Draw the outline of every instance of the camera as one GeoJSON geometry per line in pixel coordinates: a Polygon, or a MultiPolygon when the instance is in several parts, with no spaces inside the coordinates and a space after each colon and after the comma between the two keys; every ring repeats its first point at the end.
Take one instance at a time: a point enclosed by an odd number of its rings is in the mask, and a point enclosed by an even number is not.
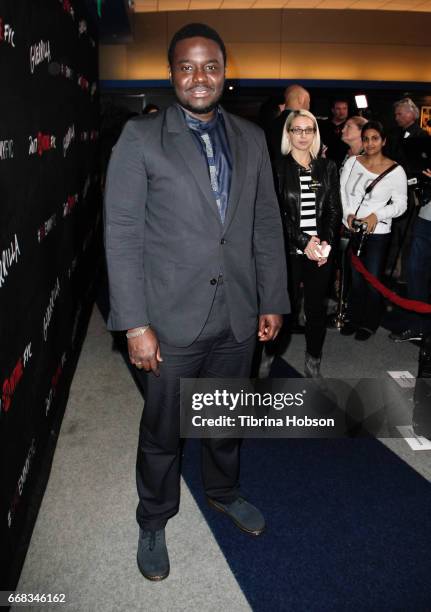
{"type": "Polygon", "coordinates": [[[367,222],[359,220],[360,219],[353,219],[352,224],[351,223],[353,230],[357,233],[365,233],[367,230],[368,226],[367,222]]]}

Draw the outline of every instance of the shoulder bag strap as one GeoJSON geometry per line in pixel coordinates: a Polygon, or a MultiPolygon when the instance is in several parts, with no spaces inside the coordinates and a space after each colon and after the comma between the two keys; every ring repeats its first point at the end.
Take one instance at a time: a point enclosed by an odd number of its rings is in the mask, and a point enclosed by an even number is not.
{"type": "Polygon", "coordinates": [[[365,190],[365,194],[369,194],[372,190],[377,184],[381,180],[388,174],[395,169],[398,165],[397,163],[394,163],[382,173],[373,180],[368,186],[365,190]]]}
{"type": "Polygon", "coordinates": [[[373,188],[388,174],[392,171],[399,165],[398,163],[394,163],[388,168],[374,179],[367,187],[361,200],[355,212],[355,216],[356,216],[364,200],[366,195],[370,194],[373,188]]]}

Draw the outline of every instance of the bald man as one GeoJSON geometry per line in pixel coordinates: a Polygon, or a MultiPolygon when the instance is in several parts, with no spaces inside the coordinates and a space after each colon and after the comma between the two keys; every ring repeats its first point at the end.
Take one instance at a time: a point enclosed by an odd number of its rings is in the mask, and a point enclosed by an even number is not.
{"type": "Polygon", "coordinates": [[[280,113],[273,122],[270,132],[269,145],[271,159],[273,163],[281,156],[281,141],[284,124],[289,113],[294,110],[310,110],[310,95],[308,91],[299,84],[293,84],[284,89],[284,104],[279,105],[280,113]]]}
{"type": "Polygon", "coordinates": [[[286,111],[299,110],[310,110],[310,95],[308,91],[300,85],[294,84],[287,87],[284,91],[284,97],[285,103],[279,106],[280,110],[280,114],[286,111]]]}

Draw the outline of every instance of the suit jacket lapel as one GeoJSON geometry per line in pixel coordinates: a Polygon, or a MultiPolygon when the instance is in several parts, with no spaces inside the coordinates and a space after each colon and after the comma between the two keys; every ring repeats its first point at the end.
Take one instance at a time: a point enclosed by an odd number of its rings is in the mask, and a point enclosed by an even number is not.
{"type": "Polygon", "coordinates": [[[179,155],[183,160],[187,166],[203,194],[208,202],[210,208],[216,216],[219,223],[222,226],[220,216],[208,174],[208,168],[193,139],[193,137],[182,116],[179,108],[174,106],[168,108],[166,118],[167,128],[173,137],[173,142],[179,155]]]}
{"type": "Polygon", "coordinates": [[[247,148],[246,141],[239,127],[234,123],[229,114],[222,109],[222,111],[225,122],[226,131],[232,157],[232,172],[231,183],[226,216],[224,227],[227,230],[233,218],[238,205],[247,169],[247,148]]]}

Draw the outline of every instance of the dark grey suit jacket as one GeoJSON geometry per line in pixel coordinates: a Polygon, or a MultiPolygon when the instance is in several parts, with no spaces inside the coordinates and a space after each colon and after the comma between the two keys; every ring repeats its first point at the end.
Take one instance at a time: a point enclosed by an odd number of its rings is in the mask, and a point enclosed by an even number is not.
{"type": "Polygon", "coordinates": [[[258,314],[289,313],[289,306],[282,227],[264,135],[259,127],[223,111],[233,162],[231,186],[225,223],[222,225],[210,182],[207,164],[198,149],[180,108],[175,104],[163,112],[128,121],[113,151],[108,171],[105,201],[105,242],[110,291],[109,330],[123,330],[150,323],[161,340],[175,346],[188,346],[195,340],[205,324],[217,286],[210,282],[222,273],[233,333],[238,341],[243,341],[255,332],[258,314]]]}

